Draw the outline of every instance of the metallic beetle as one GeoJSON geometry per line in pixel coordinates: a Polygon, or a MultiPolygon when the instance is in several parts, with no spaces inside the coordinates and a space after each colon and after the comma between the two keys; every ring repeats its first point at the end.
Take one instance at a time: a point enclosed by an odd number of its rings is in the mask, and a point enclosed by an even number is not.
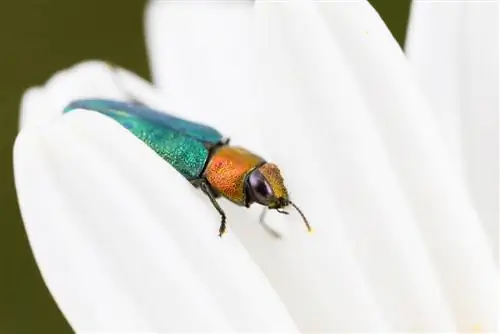
{"type": "MultiPolygon", "coordinates": [[[[219,132],[212,127],[178,118],[168,114],[137,103],[133,103],[102,99],[84,99],[72,101],[64,110],[65,113],[82,109],[97,112],[112,118],[128,130],[153,150],[162,158],[170,164],[194,186],[201,189],[208,197],[221,216],[221,222],[219,230],[219,236],[223,235],[226,229],[226,215],[215,199],[222,196],[238,205],[248,207],[253,203],[257,203],[281,213],[289,214],[282,209],[290,205],[299,212],[308,230],[311,231],[310,225],[302,212],[290,199],[282,176],[278,167],[274,164],[267,162],[259,156],[243,148],[229,145],[229,139],[225,139],[219,132]]],[[[276,237],[280,236],[264,224],[265,229],[276,237]]],[[[263,224],[264,211],[260,220],[263,224]]]]}

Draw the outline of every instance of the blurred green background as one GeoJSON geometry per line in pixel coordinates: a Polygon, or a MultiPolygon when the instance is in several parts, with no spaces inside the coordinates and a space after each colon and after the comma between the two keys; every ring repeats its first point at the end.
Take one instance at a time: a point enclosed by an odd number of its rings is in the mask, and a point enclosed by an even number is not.
{"type": "MultiPolygon", "coordinates": [[[[85,0],[25,0],[21,1],[2,1],[0,5],[0,41],[2,46],[0,56],[0,155],[1,212],[0,229],[0,333],[72,333],[71,329],[51,297],[41,277],[31,252],[17,206],[12,169],[12,147],[17,131],[19,101],[24,91],[30,86],[43,84],[54,72],[86,59],[99,59],[111,61],[144,77],[149,78],[142,23],[146,0],[119,1],[85,0]]],[[[401,45],[404,41],[410,4],[410,0],[370,0],[401,45]]]]}

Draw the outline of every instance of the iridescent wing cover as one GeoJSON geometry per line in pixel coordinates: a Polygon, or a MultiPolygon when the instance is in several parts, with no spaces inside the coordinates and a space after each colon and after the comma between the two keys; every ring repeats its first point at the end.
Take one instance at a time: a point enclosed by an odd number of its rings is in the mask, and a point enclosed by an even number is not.
{"type": "Polygon", "coordinates": [[[76,109],[83,109],[97,112],[110,117],[126,128],[168,162],[185,177],[190,180],[199,178],[207,161],[209,153],[205,143],[212,144],[219,143],[222,139],[222,135],[216,130],[210,127],[178,118],[144,106],[131,103],[101,99],[85,99],[73,101],[63,111],[66,113],[76,109]]]}
{"type": "Polygon", "coordinates": [[[192,137],[201,141],[215,144],[220,142],[223,138],[222,134],[215,129],[211,127],[201,124],[185,120],[151,108],[133,103],[102,99],[83,99],[81,100],[76,100],[71,103],[65,108],[65,112],[78,108],[96,111],[107,114],[112,113],[112,111],[120,111],[128,114],[154,123],[163,125],[192,137]]]}

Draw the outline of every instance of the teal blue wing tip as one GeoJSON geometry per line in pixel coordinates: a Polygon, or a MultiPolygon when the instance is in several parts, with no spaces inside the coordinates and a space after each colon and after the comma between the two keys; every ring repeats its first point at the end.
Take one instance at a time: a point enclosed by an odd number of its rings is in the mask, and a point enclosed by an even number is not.
{"type": "Polygon", "coordinates": [[[81,99],[72,101],[68,106],[64,108],[63,113],[66,113],[76,109],[82,109],[94,111],[110,116],[110,113],[115,113],[119,111],[128,115],[148,120],[159,125],[166,126],[174,130],[182,132],[199,140],[214,143],[218,143],[222,141],[223,137],[221,133],[212,127],[202,124],[185,120],[161,111],[140,104],[122,101],[107,99],[92,98],[90,99],[81,99]]]}
{"type": "Polygon", "coordinates": [[[116,103],[120,103],[119,101],[106,99],[91,98],[88,98],[84,99],[77,99],[72,101],[63,109],[63,113],[66,113],[73,110],[78,109],[82,109],[95,110],[95,109],[100,106],[100,107],[116,103]]]}

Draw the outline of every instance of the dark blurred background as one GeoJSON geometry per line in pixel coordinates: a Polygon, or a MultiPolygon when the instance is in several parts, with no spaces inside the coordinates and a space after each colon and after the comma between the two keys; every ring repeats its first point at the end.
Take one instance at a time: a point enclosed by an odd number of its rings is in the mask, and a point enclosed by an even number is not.
{"type": "MultiPolygon", "coordinates": [[[[90,0],[3,0],[0,5],[0,185],[0,334],[31,333],[73,333],[71,329],[46,288],[32,255],[17,205],[12,168],[12,147],[17,131],[19,101],[24,91],[30,86],[43,84],[54,72],[86,59],[108,60],[133,71],[148,79],[149,73],[143,35],[143,19],[146,0],[116,1],[90,0]]],[[[400,44],[404,43],[410,0],[369,0],[378,11],[400,44]]]]}

